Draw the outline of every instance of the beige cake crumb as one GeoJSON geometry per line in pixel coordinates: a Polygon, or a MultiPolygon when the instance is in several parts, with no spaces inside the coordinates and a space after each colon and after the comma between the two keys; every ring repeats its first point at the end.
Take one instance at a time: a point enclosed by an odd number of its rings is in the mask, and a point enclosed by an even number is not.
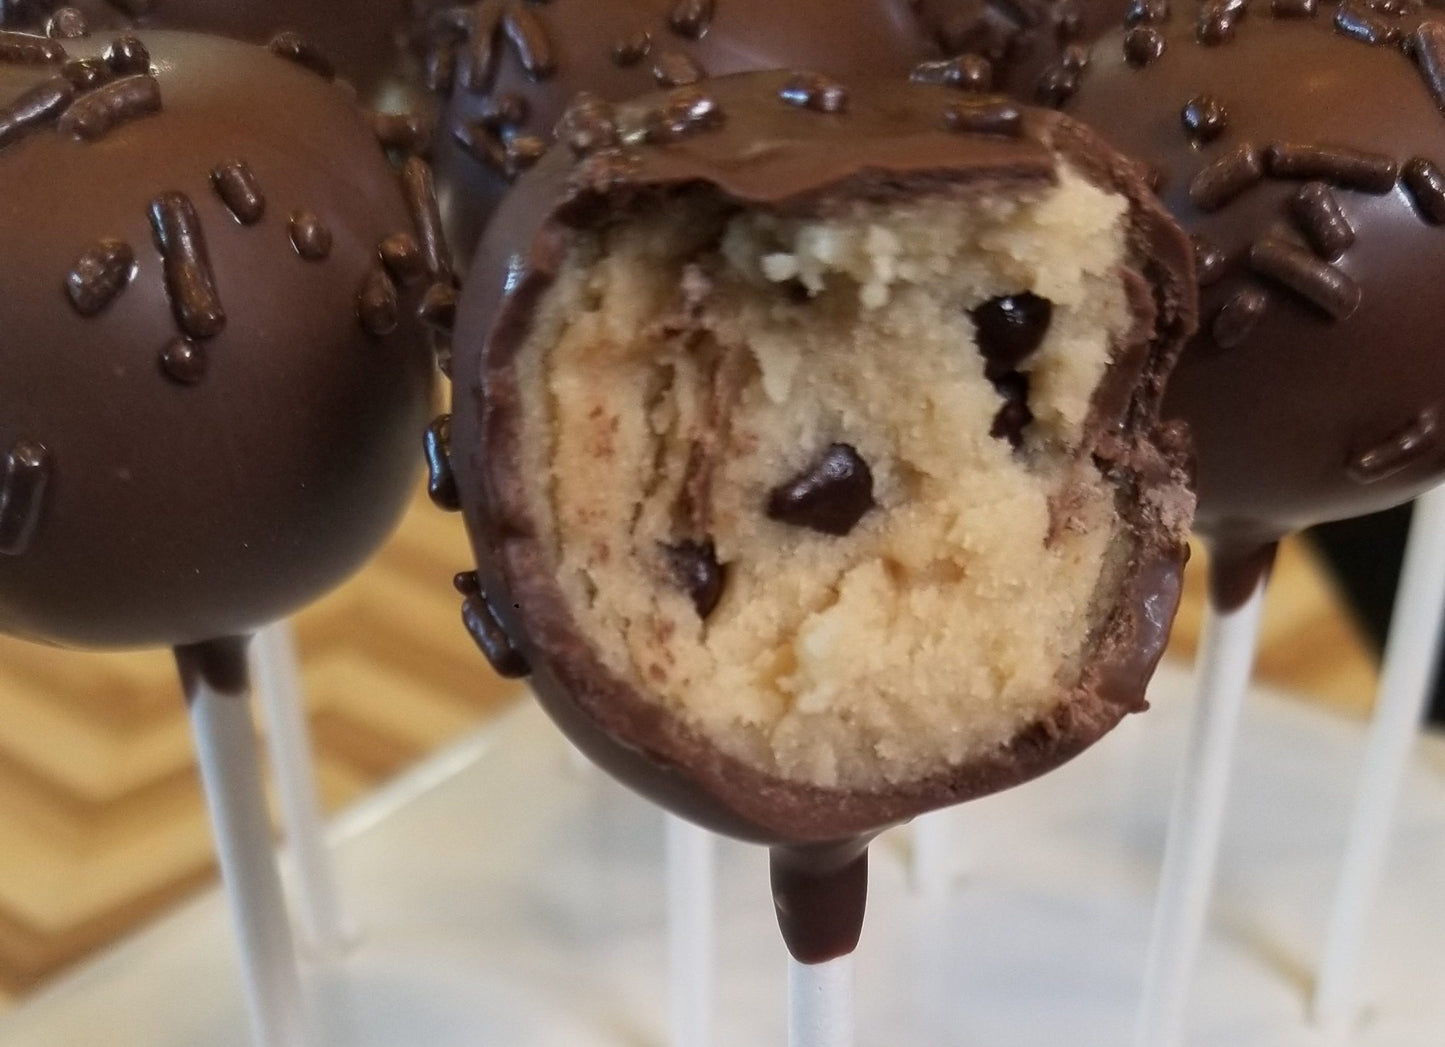
{"type": "Polygon", "coordinates": [[[1092,397],[1131,318],[1123,282],[1125,202],[1064,169],[1057,185],[1008,202],[969,194],[889,206],[857,203],[832,216],[807,219],[726,208],[701,194],[679,199],[662,214],[632,218],[580,239],[552,286],[521,357],[542,393],[526,406],[527,445],[537,457],[539,518],[548,521],[556,572],[582,629],[609,669],[675,710],[727,752],[765,771],[802,783],[863,789],[917,778],[997,748],[1051,711],[1079,673],[1081,659],[1131,548],[1109,485],[1080,451],[1092,397]],[[1004,398],[985,372],[970,311],[990,300],[1029,291],[1053,303],[1047,335],[1023,364],[1031,413],[1017,448],[993,431],[1004,398]],[[853,450],[871,473],[872,505],[843,536],[769,518],[769,496],[839,444],[853,450]],[[705,615],[680,580],[671,548],[710,541],[723,572],[720,599],[705,615]]]}

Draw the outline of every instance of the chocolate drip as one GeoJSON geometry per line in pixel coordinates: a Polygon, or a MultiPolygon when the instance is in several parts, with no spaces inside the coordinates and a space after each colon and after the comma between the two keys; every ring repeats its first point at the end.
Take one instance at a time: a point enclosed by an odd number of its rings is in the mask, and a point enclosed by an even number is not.
{"type": "Polygon", "coordinates": [[[183,333],[193,339],[204,339],[216,336],[225,327],[226,317],[218,296],[199,218],[191,201],[184,193],[164,193],[152,201],[149,207],[149,216],[156,244],[163,258],[166,286],[177,322],[183,333]]]}
{"type": "Polygon", "coordinates": [[[451,280],[454,275],[444,232],[431,167],[419,158],[411,157],[402,164],[401,177],[405,198],[416,230],[428,273],[436,280],[451,280]]]}
{"type": "Polygon", "coordinates": [[[1300,230],[1317,255],[1327,261],[1337,260],[1355,241],[1355,233],[1337,198],[1327,185],[1317,182],[1311,182],[1302,187],[1292,200],[1291,211],[1300,230]]]}
{"type": "Polygon", "coordinates": [[[1210,561],[1208,567],[1208,586],[1211,605],[1219,612],[1230,612],[1242,607],[1258,588],[1266,584],[1273,566],[1278,547],[1276,542],[1257,544],[1218,542],[1210,547],[1210,561]]]}
{"type": "Polygon", "coordinates": [[[425,430],[423,441],[424,453],[428,468],[428,493],[434,505],[445,511],[460,511],[461,504],[455,477],[450,463],[451,415],[440,415],[425,430]]]}
{"type": "Polygon", "coordinates": [[[1402,471],[1439,448],[1440,428],[1437,408],[1432,406],[1423,410],[1405,427],[1382,442],[1355,456],[1349,464],[1350,477],[1360,484],[1374,484],[1402,471]]]}
{"type": "Polygon", "coordinates": [[[526,677],[531,672],[526,659],[508,633],[483,592],[476,572],[463,572],[454,577],[454,586],[465,597],[462,609],[463,624],[496,673],[504,678],[515,679],[526,677]]]}
{"type": "Polygon", "coordinates": [[[288,31],[279,34],[270,41],[269,48],[276,55],[303,67],[327,80],[334,80],[336,73],[334,64],[324,52],[300,34],[292,31],[288,31]]]}
{"type": "Polygon", "coordinates": [[[30,545],[37,525],[50,472],[50,460],[46,448],[37,442],[22,440],[15,444],[6,457],[3,474],[0,478],[0,555],[15,556],[24,554],[30,545]]]}
{"type": "Polygon", "coordinates": [[[250,681],[246,655],[250,637],[230,637],[174,647],[174,653],[186,698],[190,701],[201,686],[228,697],[245,698],[249,694],[250,681]]]}
{"type": "Polygon", "coordinates": [[[19,64],[57,64],[65,61],[68,55],[64,47],[59,41],[35,34],[0,30],[0,62],[19,64]]]}
{"type": "Polygon", "coordinates": [[[779,926],[788,951],[798,962],[811,965],[823,963],[852,953],[858,945],[866,911],[867,890],[868,838],[860,838],[835,844],[791,847],[777,846],[770,849],[771,886],[779,926]]]}
{"type": "Polygon", "coordinates": [[[1357,309],[1363,296],[1360,286],[1345,271],[1321,261],[1308,252],[1286,241],[1267,236],[1255,242],[1250,249],[1249,262],[1251,269],[1293,291],[1337,321],[1345,319],[1357,309]]]}
{"type": "Polygon", "coordinates": [[[84,252],[66,278],[67,295],[76,311],[84,316],[92,316],[99,312],[124,289],[134,272],[135,262],[134,252],[128,244],[120,240],[106,239],[84,252]]]}
{"type": "Polygon", "coordinates": [[[331,251],[333,240],[332,234],[316,214],[310,211],[298,210],[291,215],[289,226],[290,239],[294,249],[300,257],[309,261],[320,261],[326,259],[331,251]]]}
{"type": "Polygon", "coordinates": [[[0,149],[18,139],[28,132],[55,120],[71,103],[75,95],[75,88],[64,76],[49,79],[24,92],[0,110],[0,149]]]}
{"type": "Polygon", "coordinates": [[[231,213],[243,225],[249,226],[259,222],[264,215],[266,200],[255,177],[245,161],[235,160],[220,165],[213,170],[210,177],[213,188],[231,213]]]}
{"type": "Polygon", "coordinates": [[[159,83],[152,75],[145,74],[125,77],[106,84],[78,98],[59,117],[58,130],[89,141],[98,140],[119,124],[159,112],[161,108],[161,95],[159,83]]]}

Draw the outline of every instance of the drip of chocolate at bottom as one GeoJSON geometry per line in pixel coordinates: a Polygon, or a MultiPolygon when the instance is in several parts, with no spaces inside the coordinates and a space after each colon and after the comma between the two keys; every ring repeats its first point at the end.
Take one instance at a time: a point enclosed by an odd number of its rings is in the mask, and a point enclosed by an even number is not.
{"type": "Polygon", "coordinates": [[[802,964],[821,964],[853,952],[859,941],[866,908],[868,851],[871,835],[829,844],[805,846],[775,846],[770,851],[771,885],[780,930],[791,955],[802,964]]]}
{"type": "Polygon", "coordinates": [[[196,692],[195,684],[202,683],[216,692],[230,696],[244,696],[249,688],[247,657],[250,636],[224,638],[177,646],[174,652],[187,702],[196,692]]]}
{"type": "Polygon", "coordinates": [[[1266,581],[1272,569],[1278,547],[1277,541],[1253,545],[1240,545],[1217,543],[1210,548],[1209,593],[1211,602],[1216,610],[1223,612],[1235,611],[1246,602],[1259,586],[1266,581]]]}

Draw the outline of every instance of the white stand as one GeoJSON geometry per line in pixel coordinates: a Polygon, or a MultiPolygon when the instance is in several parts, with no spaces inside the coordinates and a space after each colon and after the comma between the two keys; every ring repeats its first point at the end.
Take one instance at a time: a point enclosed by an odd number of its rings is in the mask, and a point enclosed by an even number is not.
{"type": "Polygon", "coordinates": [[[299,976],[276,863],[259,767],[258,750],[246,690],[224,691],[203,670],[186,674],[189,711],[223,881],[228,897],[241,958],[246,1007],[256,1047],[303,1047],[308,1041],[299,976]]]}
{"type": "Polygon", "coordinates": [[[952,888],[960,872],[961,865],[957,853],[956,810],[940,810],[915,819],[911,832],[910,875],[914,889],[924,898],[939,899],[946,895],[952,888]]]}
{"type": "Polygon", "coordinates": [[[1178,1047],[1182,1043],[1186,1008],[1209,907],[1241,710],[1251,677],[1267,581],[1265,574],[1244,604],[1230,611],[1208,610],[1196,678],[1197,702],[1194,722],[1170,818],[1168,836],[1144,974],[1144,984],[1134,1043],[1138,1047],[1178,1047]]]}
{"type": "Polygon", "coordinates": [[[300,675],[291,628],[287,622],[278,622],[260,631],[253,640],[249,660],[254,683],[253,688],[269,729],[266,735],[284,833],[296,876],[295,908],[304,945],[315,954],[326,955],[341,952],[352,942],[341,911],[331,855],[327,847],[313,766],[311,738],[300,688],[300,675]]]}
{"type": "Polygon", "coordinates": [[[1436,666],[1445,600],[1445,488],[1437,488],[1416,502],[1384,657],[1378,703],[1367,746],[1346,850],[1331,913],[1313,1005],[1314,1020],[1326,1033],[1342,1037],[1354,1022],[1361,999],[1360,974],[1368,925],[1383,876],[1391,830],[1411,750],[1417,737],[1436,666]]]}
{"type": "Polygon", "coordinates": [[[673,1047],[708,1047],[712,1041],[716,882],[715,873],[716,840],[711,833],[671,814],[666,817],[666,850],[669,964],[669,1007],[670,1041],[673,1047]]]}
{"type": "Polygon", "coordinates": [[[853,955],[849,954],[821,964],[806,965],[789,958],[789,977],[788,1047],[851,1047],[854,1043],[854,1003],[853,998],[854,964],[853,955]]]}

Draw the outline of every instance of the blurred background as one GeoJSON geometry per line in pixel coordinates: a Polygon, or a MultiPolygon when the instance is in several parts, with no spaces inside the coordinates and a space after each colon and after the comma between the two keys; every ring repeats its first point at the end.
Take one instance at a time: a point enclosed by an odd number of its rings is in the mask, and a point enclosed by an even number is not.
{"type": "MultiPolygon", "coordinates": [[[[66,652],[0,639],[0,1012],[70,965],[211,881],[211,845],[173,663],[167,651],[117,655],[66,652]]],[[[525,691],[494,677],[459,623],[459,600],[449,580],[470,561],[459,517],[439,513],[420,491],[402,528],[367,571],[296,620],[320,779],[327,809],[339,808],[499,713],[525,691]]],[[[1368,714],[1405,518],[1397,512],[1365,523],[1342,524],[1317,538],[1290,541],[1282,550],[1267,607],[1259,676],[1358,718],[1368,714]]],[[[1170,657],[1191,659],[1203,614],[1203,558],[1197,549],[1183,609],[1176,624],[1170,657]]]]}

